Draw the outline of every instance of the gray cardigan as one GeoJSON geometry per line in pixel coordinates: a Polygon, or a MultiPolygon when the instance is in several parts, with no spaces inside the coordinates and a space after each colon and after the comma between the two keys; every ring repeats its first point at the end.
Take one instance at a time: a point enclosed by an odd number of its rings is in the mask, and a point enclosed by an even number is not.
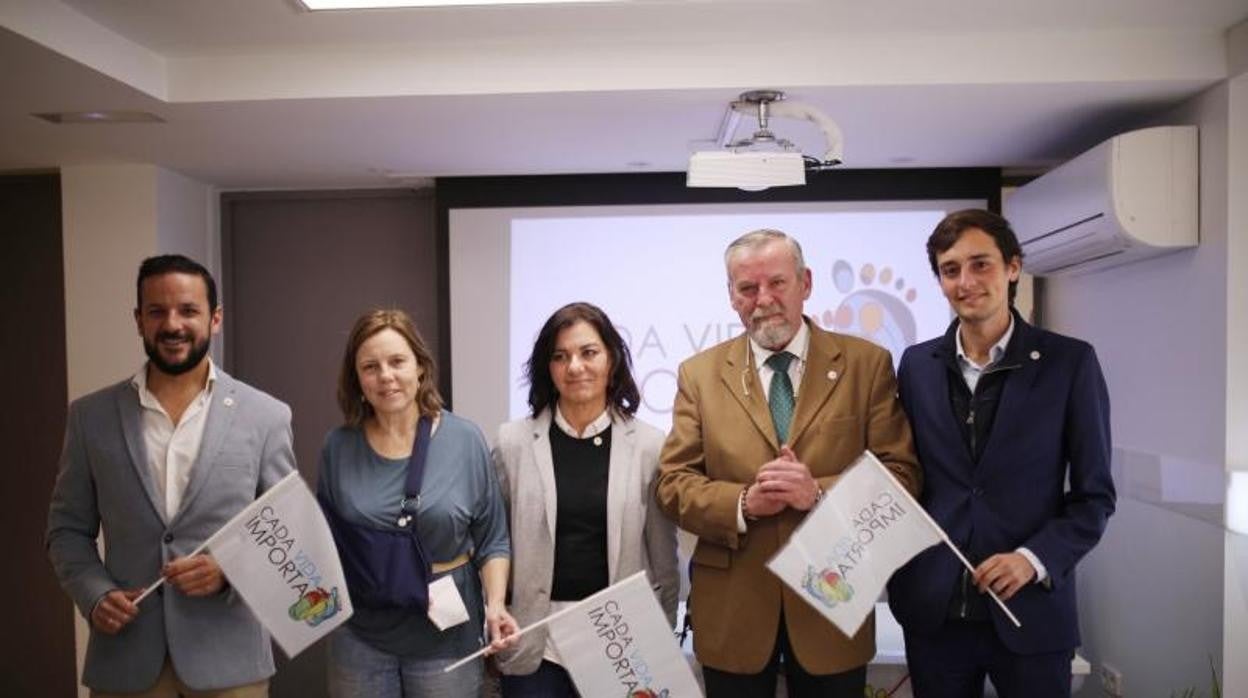
{"type": "MultiPolygon", "coordinates": [[[[493,456],[509,515],[512,544],[512,559],[509,610],[521,628],[541,619],[550,613],[550,590],[553,574],[556,515],[555,482],[549,435],[553,412],[546,410],[538,416],[502,424],[493,456]]],[[[658,455],[665,437],[661,431],[636,419],[620,417],[613,412],[607,511],[609,581],[614,583],[644,569],[669,620],[673,624],[679,591],[675,526],[660,512],[653,498],[654,480],[658,470],[658,455]]],[[[542,660],[547,631],[539,629],[522,636],[517,646],[496,656],[499,668],[505,674],[522,675],[534,672],[542,660]]]]}

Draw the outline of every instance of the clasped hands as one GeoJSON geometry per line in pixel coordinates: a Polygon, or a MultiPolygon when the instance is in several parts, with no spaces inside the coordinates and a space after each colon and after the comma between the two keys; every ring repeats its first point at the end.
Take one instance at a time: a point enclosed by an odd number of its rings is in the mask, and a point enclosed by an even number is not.
{"type": "Polygon", "coordinates": [[[743,500],[743,513],[750,518],[756,518],[775,515],[787,507],[800,511],[809,511],[818,501],[822,491],[805,464],[799,461],[790,446],[782,446],[778,457],[764,464],[759,470],[754,481],[747,486],[743,500]]]}
{"type": "MultiPolygon", "coordinates": [[[[161,569],[161,576],[179,592],[192,597],[203,597],[218,593],[224,586],[224,576],[218,564],[210,555],[200,554],[171,560],[161,569]]],[[[133,601],[142,593],[142,589],[113,589],[105,594],[95,605],[90,614],[91,625],[98,631],[110,635],[116,635],[138,616],[139,608],[133,601]]]]}

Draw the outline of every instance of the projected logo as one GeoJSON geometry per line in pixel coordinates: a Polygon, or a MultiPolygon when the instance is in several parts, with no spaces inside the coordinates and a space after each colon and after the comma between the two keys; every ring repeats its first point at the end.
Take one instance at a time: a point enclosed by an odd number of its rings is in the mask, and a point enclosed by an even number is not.
{"type": "Polygon", "coordinates": [[[848,261],[841,259],[832,264],[831,275],[834,286],[844,296],[836,310],[826,310],[815,315],[824,328],[867,339],[889,350],[896,361],[905,349],[917,340],[917,324],[912,305],[917,297],[917,291],[910,286],[888,266],[877,267],[869,262],[862,264],[856,271],[848,261]]]}

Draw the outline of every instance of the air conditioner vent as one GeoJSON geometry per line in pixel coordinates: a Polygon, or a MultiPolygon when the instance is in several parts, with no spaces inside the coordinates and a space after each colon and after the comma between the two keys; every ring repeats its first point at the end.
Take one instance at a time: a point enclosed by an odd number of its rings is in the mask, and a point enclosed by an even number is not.
{"type": "Polygon", "coordinates": [[[1024,248],[1024,269],[1036,275],[1094,271],[1195,246],[1198,242],[1197,129],[1193,126],[1166,126],[1139,130],[1116,136],[1018,189],[1005,201],[1005,210],[1024,248]]]}

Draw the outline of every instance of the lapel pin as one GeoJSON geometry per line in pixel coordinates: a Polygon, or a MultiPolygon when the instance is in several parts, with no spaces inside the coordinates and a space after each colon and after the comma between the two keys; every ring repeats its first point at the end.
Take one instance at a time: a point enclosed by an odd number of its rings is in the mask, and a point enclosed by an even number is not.
{"type": "Polygon", "coordinates": [[[595,436],[593,439],[593,444],[596,446],[601,446],[603,442],[603,440],[601,436],[595,436]]]}
{"type": "Polygon", "coordinates": [[[838,373],[834,370],[830,370],[827,374],[827,378],[831,381],[835,381],[838,377],[838,373]]]}
{"type": "Polygon", "coordinates": [[[222,404],[226,407],[233,407],[235,403],[234,399],[231,397],[225,397],[222,404]]]}
{"type": "Polygon", "coordinates": [[[1036,350],[1032,350],[1029,355],[1032,360],[1039,360],[1041,356],[1040,352],[1036,350]]]}

